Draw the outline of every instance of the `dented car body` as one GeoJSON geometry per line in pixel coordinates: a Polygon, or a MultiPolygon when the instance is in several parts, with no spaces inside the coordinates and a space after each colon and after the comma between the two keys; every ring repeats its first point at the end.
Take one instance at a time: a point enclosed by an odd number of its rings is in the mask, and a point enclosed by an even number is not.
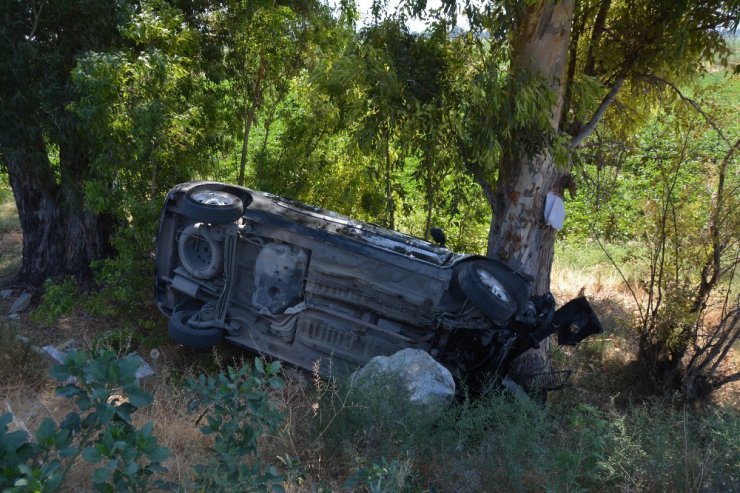
{"type": "Polygon", "coordinates": [[[336,374],[367,363],[374,356],[392,354],[404,348],[424,349],[457,376],[485,373],[503,378],[512,359],[556,332],[561,344],[575,344],[588,335],[602,331],[600,323],[585,298],[575,299],[556,311],[552,295],[529,297],[531,280],[498,261],[484,257],[456,254],[445,248],[403,234],[265,193],[216,182],[194,182],[178,185],[169,192],[161,216],[156,259],[156,295],[159,308],[169,319],[169,333],[175,341],[190,347],[210,347],[225,338],[228,342],[324,375],[336,374]]]}

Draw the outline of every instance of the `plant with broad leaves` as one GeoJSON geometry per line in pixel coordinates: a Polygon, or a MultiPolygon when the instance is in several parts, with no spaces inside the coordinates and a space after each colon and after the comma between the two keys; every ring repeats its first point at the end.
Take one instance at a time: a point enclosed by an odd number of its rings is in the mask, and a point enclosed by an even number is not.
{"type": "Polygon", "coordinates": [[[152,481],[152,475],[167,471],[161,464],[169,455],[169,450],[160,446],[153,434],[153,426],[151,421],[138,430],[132,423],[131,414],[139,408],[152,402],[152,396],[140,388],[136,373],[141,364],[141,359],[133,354],[119,360],[114,352],[102,349],[93,355],[86,351],[71,351],[63,364],[55,366],[50,373],[56,379],[66,383],[57,389],[57,394],[75,401],[77,410],[68,414],[58,426],[52,419],[43,420],[32,440],[25,431],[8,431],[14,416],[5,413],[0,419],[0,486],[3,491],[55,491],[62,486],[69,470],[80,456],[88,462],[102,465],[94,471],[92,479],[97,490],[105,492],[118,491],[133,492],[169,488],[169,484],[160,479],[152,481]]]}
{"type": "Polygon", "coordinates": [[[253,369],[250,364],[237,368],[229,367],[226,372],[213,377],[203,375],[187,381],[187,388],[196,396],[189,406],[191,411],[200,408],[205,408],[198,422],[205,418],[206,424],[200,428],[204,435],[214,435],[213,456],[208,464],[196,466],[195,488],[199,490],[236,491],[283,491],[281,483],[283,479],[273,465],[264,464],[258,454],[258,440],[266,432],[274,433],[282,421],[282,416],[269,402],[267,390],[283,388],[284,382],[278,375],[281,364],[277,361],[265,364],[262,359],[256,358],[253,369]]]}

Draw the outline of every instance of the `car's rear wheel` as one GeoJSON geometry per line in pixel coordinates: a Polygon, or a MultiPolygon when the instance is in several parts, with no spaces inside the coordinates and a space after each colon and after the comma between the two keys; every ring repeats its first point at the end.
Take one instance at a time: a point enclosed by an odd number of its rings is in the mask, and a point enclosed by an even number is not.
{"type": "Polygon", "coordinates": [[[182,209],[185,215],[197,221],[215,224],[227,224],[235,221],[244,213],[244,206],[242,200],[234,194],[221,190],[214,189],[206,187],[197,187],[187,192],[182,202],[182,209]]]}
{"type": "Polygon", "coordinates": [[[467,298],[496,324],[505,325],[518,310],[517,298],[521,297],[515,282],[510,279],[513,274],[504,267],[494,263],[484,262],[470,262],[462,267],[458,274],[457,279],[460,288],[467,298]]]}
{"type": "Polygon", "coordinates": [[[196,348],[210,348],[220,343],[223,338],[224,332],[222,329],[214,328],[208,328],[192,327],[188,325],[188,322],[199,310],[185,309],[173,312],[169,320],[168,329],[169,335],[174,341],[187,347],[196,348]]]}

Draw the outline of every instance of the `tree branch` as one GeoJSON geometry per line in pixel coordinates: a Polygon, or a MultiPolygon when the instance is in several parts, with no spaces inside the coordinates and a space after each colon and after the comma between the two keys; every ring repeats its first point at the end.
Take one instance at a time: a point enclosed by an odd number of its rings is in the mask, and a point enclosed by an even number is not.
{"type": "Polygon", "coordinates": [[[480,186],[491,208],[494,209],[495,197],[493,189],[488,181],[486,180],[480,167],[476,164],[465,162],[464,166],[473,177],[475,182],[480,186]]]}
{"type": "Polygon", "coordinates": [[[609,107],[616,97],[624,82],[625,78],[622,76],[617,78],[615,82],[606,97],[604,98],[589,122],[581,128],[576,136],[571,141],[569,145],[569,149],[573,149],[579,146],[595,129],[597,124],[600,120],[608,107],[609,107]]]}
{"type": "Polygon", "coordinates": [[[726,358],[730,350],[734,347],[735,343],[740,337],[740,330],[738,330],[738,322],[740,319],[740,312],[735,310],[731,321],[729,316],[722,321],[722,325],[729,324],[729,328],[724,327],[717,344],[718,344],[718,350],[713,349],[707,359],[707,361],[715,360],[711,366],[711,372],[714,372],[726,358]]]}
{"type": "Polygon", "coordinates": [[[38,10],[36,10],[35,5],[32,9],[34,17],[32,28],[30,34],[27,36],[30,41],[35,35],[36,31],[38,27],[39,20],[46,0],[42,0],[39,5],[38,10]]]}
{"type": "Polygon", "coordinates": [[[727,146],[734,147],[731,141],[727,139],[720,129],[709,116],[705,113],[697,102],[690,98],[684,95],[676,85],[669,81],[653,74],[643,74],[642,77],[662,84],[672,89],[680,98],[682,100],[694,108],[698,112],[700,113],[705,120],[717,133],[723,141],[727,143],[727,146]]]}
{"type": "Polygon", "coordinates": [[[740,371],[715,381],[713,386],[715,387],[713,388],[719,388],[725,385],[733,382],[740,381],[740,371]]]}
{"type": "Polygon", "coordinates": [[[729,164],[735,151],[740,148],[740,140],[739,138],[726,154],[721,163],[718,174],[718,181],[714,204],[710,215],[708,227],[711,240],[711,246],[712,254],[702,269],[701,276],[700,285],[691,309],[692,313],[697,312],[703,305],[706,301],[711,291],[719,280],[722,272],[721,259],[726,245],[723,245],[720,240],[720,215],[722,211],[724,187],[726,171],[729,164]]]}
{"type": "Polygon", "coordinates": [[[639,300],[636,293],[629,282],[617,263],[610,254],[609,252],[598,237],[598,235],[594,234],[594,237],[598,244],[609,260],[614,268],[616,269],[623,281],[631,293],[637,307],[640,319],[644,326],[647,322],[647,314],[643,313],[642,305],[639,300]]]}

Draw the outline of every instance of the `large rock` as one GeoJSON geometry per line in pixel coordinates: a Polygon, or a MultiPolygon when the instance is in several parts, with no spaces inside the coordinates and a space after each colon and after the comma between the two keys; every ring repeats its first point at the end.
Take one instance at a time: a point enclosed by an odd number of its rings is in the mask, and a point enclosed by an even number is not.
{"type": "Polygon", "coordinates": [[[398,392],[405,392],[412,403],[424,405],[435,405],[447,403],[455,396],[455,384],[451,373],[443,366],[434,360],[427,352],[416,349],[404,349],[389,357],[383,356],[374,357],[368,364],[358,370],[353,376],[353,380],[359,387],[381,381],[398,387],[398,392]]]}

